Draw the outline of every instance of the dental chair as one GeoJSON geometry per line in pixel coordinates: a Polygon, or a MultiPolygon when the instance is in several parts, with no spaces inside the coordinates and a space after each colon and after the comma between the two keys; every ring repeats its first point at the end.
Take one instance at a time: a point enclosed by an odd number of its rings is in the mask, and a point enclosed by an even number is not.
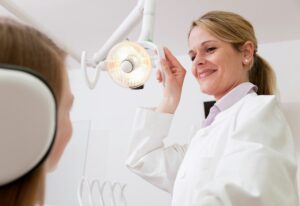
{"type": "Polygon", "coordinates": [[[56,132],[57,107],[55,98],[50,88],[44,80],[35,72],[27,68],[11,65],[6,65],[0,64],[0,187],[20,178],[38,166],[47,156],[53,144],[56,132]]]}

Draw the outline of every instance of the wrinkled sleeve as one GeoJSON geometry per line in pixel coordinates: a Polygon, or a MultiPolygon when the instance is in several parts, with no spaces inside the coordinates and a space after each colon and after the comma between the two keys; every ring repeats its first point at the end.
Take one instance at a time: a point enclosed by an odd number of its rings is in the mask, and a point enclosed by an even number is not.
{"type": "Polygon", "coordinates": [[[138,108],[136,114],[132,131],[132,138],[129,149],[129,153],[127,158],[126,165],[130,170],[152,184],[163,190],[171,193],[177,172],[177,171],[184,156],[187,146],[173,145],[169,147],[165,147],[163,141],[167,136],[172,121],[173,115],[164,113],[160,113],[147,109],[138,108]]]}
{"type": "Polygon", "coordinates": [[[293,140],[289,127],[277,105],[276,101],[271,100],[265,103],[240,114],[236,121],[236,127],[230,136],[222,156],[216,165],[215,175],[213,173],[213,180],[208,184],[204,186],[198,185],[193,197],[193,206],[292,206],[298,206],[296,172],[297,168],[296,163],[293,140]]]}

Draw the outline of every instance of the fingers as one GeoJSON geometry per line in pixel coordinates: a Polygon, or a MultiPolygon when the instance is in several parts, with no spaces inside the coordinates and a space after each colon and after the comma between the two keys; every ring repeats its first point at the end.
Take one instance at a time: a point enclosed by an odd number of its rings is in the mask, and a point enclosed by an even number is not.
{"type": "Polygon", "coordinates": [[[165,58],[160,59],[158,66],[159,69],[156,74],[156,79],[160,82],[172,82],[182,83],[185,76],[185,70],[173,54],[166,48],[164,48],[165,54],[165,58]]]}
{"type": "Polygon", "coordinates": [[[166,60],[165,59],[161,59],[160,61],[161,67],[161,72],[165,73],[160,75],[163,76],[165,74],[168,76],[172,75],[172,72],[170,66],[166,60]]]}
{"type": "Polygon", "coordinates": [[[157,82],[162,82],[162,75],[160,70],[159,69],[156,73],[156,79],[159,81],[157,82]]]}
{"type": "Polygon", "coordinates": [[[168,61],[174,66],[182,67],[182,66],[175,56],[174,56],[168,48],[164,47],[164,51],[166,60],[168,61]]]}
{"type": "Polygon", "coordinates": [[[156,75],[156,79],[160,82],[164,81],[165,75],[167,74],[168,76],[173,74],[172,73],[172,72],[168,63],[165,59],[161,59],[160,62],[159,66],[159,70],[157,70],[156,75]]]}

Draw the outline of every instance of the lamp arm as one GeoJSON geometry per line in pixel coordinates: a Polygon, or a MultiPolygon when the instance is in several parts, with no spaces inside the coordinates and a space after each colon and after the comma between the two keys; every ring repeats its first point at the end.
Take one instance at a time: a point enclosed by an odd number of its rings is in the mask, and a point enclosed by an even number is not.
{"type": "Polygon", "coordinates": [[[154,20],[155,14],[155,9],[156,5],[155,4],[155,0],[146,0],[144,4],[144,8],[143,17],[142,27],[140,35],[138,39],[138,41],[146,41],[153,42],[153,36],[154,26],[155,18],[154,20]]]}
{"type": "Polygon", "coordinates": [[[125,37],[141,19],[141,17],[143,14],[144,8],[144,4],[145,0],[139,0],[138,4],[136,6],[121,24],[117,29],[105,43],[97,53],[95,53],[93,57],[91,62],[88,62],[94,66],[98,64],[106,58],[108,52],[112,47],[114,45],[124,39],[125,37]]]}
{"type": "Polygon", "coordinates": [[[29,25],[33,27],[46,34],[61,48],[65,51],[71,56],[78,62],[80,63],[81,59],[80,55],[78,54],[74,51],[69,48],[64,44],[56,38],[48,31],[42,26],[35,21],[34,20],[34,19],[21,10],[21,9],[10,0],[0,0],[0,5],[1,5],[21,20],[22,20],[29,25]]]}

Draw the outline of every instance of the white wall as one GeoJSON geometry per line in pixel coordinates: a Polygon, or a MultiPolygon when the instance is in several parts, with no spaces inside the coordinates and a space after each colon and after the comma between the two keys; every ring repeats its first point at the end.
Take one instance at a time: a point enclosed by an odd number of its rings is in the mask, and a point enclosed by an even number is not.
{"type": "MultiPolygon", "coordinates": [[[[75,194],[74,185],[70,186],[64,178],[76,172],[77,176],[73,175],[73,181],[77,183],[79,180],[82,168],[85,168],[85,175],[90,178],[98,178],[103,181],[107,180],[118,181],[127,184],[126,194],[129,206],[166,206],[170,205],[170,196],[166,193],[145,182],[138,177],[129,172],[124,165],[125,159],[130,138],[130,132],[136,106],[154,106],[158,104],[162,94],[161,86],[156,83],[154,72],[150,79],[145,86],[145,90],[130,90],[119,87],[109,78],[108,74],[103,73],[95,90],[91,91],[86,86],[83,77],[83,73],[78,69],[73,69],[69,71],[72,89],[76,99],[72,113],[72,118],[75,123],[76,121],[74,138],[77,144],[69,145],[65,153],[70,155],[62,160],[60,168],[51,177],[47,192],[52,194],[47,200],[47,202],[58,206],[63,205],[74,205],[75,194]],[[67,195],[65,199],[56,197],[61,196],[56,188],[57,184],[64,188],[67,195]],[[87,163],[84,162],[83,151],[87,142],[89,143],[89,148],[87,156],[87,163]],[[91,121],[91,128],[88,134],[86,122],[91,121]],[[67,169],[61,165],[68,165],[67,169]]],[[[281,99],[285,102],[300,102],[299,86],[300,66],[299,56],[300,44],[300,40],[293,41],[260,45],[259,53],[268,60],[274,67],[278,77],[278,83],[281,95],[281,99]]],[[[199,88],[192,76],[190,70],[190,62],[186,55],[179,58],[183,65],[185,65],[188,71],[181,103],[174,119],[169,138],[165,143],[169,144],[176,142],[182,143],[186,142],[191,132],[191,125],[199,125],[203,118],[203,109],[202,102],[211,98],[200,93],[199,88]]]]}
{"type": "Polygon", "coordinates": [[[260,45],[258,52],[260,54],[268,60],[274,68],[276,72],[281,99],[284,102],[295,102],[300,101],[300,78],[299,80],[300,74],[300,52],[299,54],[300,46],[300,39],[292,41],[267,44],[260,45]]]}

